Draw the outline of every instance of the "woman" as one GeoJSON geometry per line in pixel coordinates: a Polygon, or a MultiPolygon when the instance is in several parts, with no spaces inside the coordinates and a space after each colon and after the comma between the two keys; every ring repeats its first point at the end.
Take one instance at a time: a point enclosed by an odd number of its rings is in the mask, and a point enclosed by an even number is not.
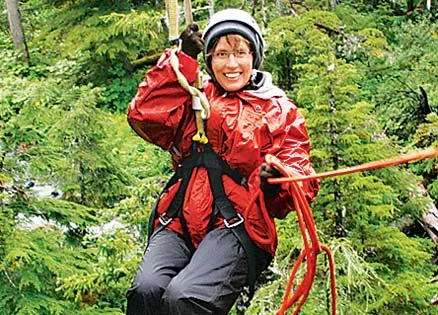
{"type": "MultiPolygon", "coordinates": [[[[209,78],[204,83],[204,92],[209,102],[211,113],[205,127],[209,142],[206,146],[194,144],[192,138],[196,131],[195,116],[191,106],[192,98],[179,84],[169,62],[170,50],[165,51],[155,67],[149,71],[129,107],[128,120],[131,126],[142,138],[170,152],[176,172],[163,192],[151,220],[153,232],[132,285],[127,294],[128,303],[127,314],[227,314],[245,285],[253,286],[255,279],[267,267],[275,252],[278,241],[273,218],[284,218],[293,208],[293,201],[288,189],[288,184],[276,185],[268,184],[266,178],[280,176],[280,172],[264,161],[268,154],[276,157],[283,166],[300,175],[308,175],[314,172],[309,160],[310,145],[304,119],[282,90],[272,85],[270,74],[258,70],[263,60],[264,42],[258,25],[250,15],[241,10],[229,9],[217,13],[211,17],[202,37],[196,25],[189,26],[181,35],[182,49],[178,54],[180,69],[190,83],[194,82],[199,70],[197,55],[203,50],[209,78]],[[251,198],[262,188],[262,201],[251,202],[251,198]]],[[[309,201],[313,200],[319,187],[318,181],[303,182],[302,187],[309,201]]]]}

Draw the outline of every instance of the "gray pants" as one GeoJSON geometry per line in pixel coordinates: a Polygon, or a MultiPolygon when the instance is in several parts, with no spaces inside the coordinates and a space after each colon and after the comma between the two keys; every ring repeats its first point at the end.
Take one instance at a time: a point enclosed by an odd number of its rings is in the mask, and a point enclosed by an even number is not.
{"type": "MultiPolygon", "coordinates": [[[[167,230],[163,230],[152,237],[144,254],[131,287],[127,293],[127,315],[167,315],[228,314],[242,289],[247,284],[248,264],[246,254],[233,232],[228,229],[218,229],[208,233],[192,256],[184,240],[174,232],[167,230]]],[[[270,256],[262,250],[257,248],[258,264],[257,275],[269,264],[270,256]]]]}

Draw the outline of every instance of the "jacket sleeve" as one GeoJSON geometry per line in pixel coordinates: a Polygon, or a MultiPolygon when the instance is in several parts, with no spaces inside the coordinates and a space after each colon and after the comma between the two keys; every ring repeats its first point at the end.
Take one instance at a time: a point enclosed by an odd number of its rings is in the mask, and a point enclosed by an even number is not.
{"type": "MultiPolygon", "coordinates": [[[[141,137],[147,141],[155,144],[167,150],[171,148],[181,121],[191,105],[191,95],[181,87],[170,64],[170,57],[171,51],[167,49],[153,68],[146,74],[145,78],[139,85],[137,93],[130,103],[128,110],[128,121],[133,130],[141,137]]],[[[179,65],[179,69],[191,85],[193,83],[199,70],[199,65],[197,61],[182,52],[178,52],[179,65]]]]}
{"type": "MultiPolygon", "coordinates": [[[[286,169],[293,174],[305,176],[316,173],[310,161],[310,142],[304,118],[295,105],[289,100],[285,98],[281,98],[278,103],[279,107],[276,111],[277,114],[271,120],[269,114],[267,121],[270,131],[273,143],[272,147],[267,153],[275,156],[286,169]]],[[[284,218],[290,211],[294,209],[293,198],[290,193],[290,183],[282,183],[279,193],[265,198],[267,208],[271,216],[278,218],[284,218]]],[[[303,181],[303,190],[308,202],[312,202],[316,196],[319,189],[319,180],[313,180],[309,181],[303,181]]]]}

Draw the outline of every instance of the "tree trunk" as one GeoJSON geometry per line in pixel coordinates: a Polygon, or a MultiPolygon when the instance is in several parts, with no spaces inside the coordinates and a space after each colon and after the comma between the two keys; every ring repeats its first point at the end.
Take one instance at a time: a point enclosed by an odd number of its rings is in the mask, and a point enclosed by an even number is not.
{"type": "Polygon", "coordinates": [[[268,20],[267,13],[268,9],[266,3],[266,1],[264,0],[261,1],[262,9],[263,22],[262,26],[263,24],[263,29],[266,29],[268,25],[268,20]]]}
{"type": "Polygon", "coordinates": [[[414,4],[414,0],[407,0],[407,11],[410,12],[413,10],[414,10],[415,6],[414,4]]]}
{"type": "MultiPolygon", "coordinates": [[[[338,180],[334,178],[333,185],[333,194],[336,211],[335,228],[335,237],[342,237],[346,236],[343,219],[344,215],[344,209],[341,205],[342,194],[340,186],[338,180]]],[[[337,152],[338,142],[337,142],[339,134],[338,129],[336,122],[332,120],[329,128],[331,136],[330,147],[335,148],[331,153],[331,158],[333,165],[333,169],[339,169],[340,165],[340,161],[339,156],[337,152]]],[[[329,100],[330,112],[334,116],[336,112],[335,94],[333,90],[331,87],[331,96],[329,100]]]]}
{"type": "Polygon", "coordinates": [[[280,16],[282,16],[284,12],[284,2],[281,0],[276,0],[275,4],[277,12],[279,12],[280,16]]]}
{"type": "Polygon", "coordinates": [[[210,0],[209,3],[209,16],[211,17],[214,13],[215,12],[214,7],[214,0],[210,0]]]}
{"type": "Polygon", "coordinates": [[[21,17],[19,9],[18,0],[6,0],[6,4],[11,35],[16,49],[21,50],[27,63],[30,64],[30,59],[28,50],[21,21],[21,17]]]}
{"type": "Polygon", "coordinates": [[[422,224],[425,230],[429,235],[436,245],[438,245],[438,210],[434,203],[431,202],[427,207],[428,211],[423,214],[423,220],[422,224]]]}
{"type": "Polygon", "coordinates": [[[329,0],[329,9],[330,11],[334,11],[336,8],[337,3],[336,0],[329,0]]]}
{"type": "Polygon", "coordinates": [[[251,14],[254,18],[255,15],[257,3],[257,0],[251,0],[251,14]]]}
{"type": "MultiPolygon", "coordinates": [[[[429,235],[436,245],[438,245],[438,210],[436,206],[432,200],[426,205],[426,211],[423,213],[422,218],[423,219],[421,223],[424,229],[429,235]]],[[[426,188],[421,183],[418,188],[419,188],[419,195],[428,197],[428,193],[426,188]]]]}
{"type": "Polygon", "coordinates": [[[135,69],[144,66],[149,65],[147,66],[152,66],[156,64],[162,54],[162,52],[158,52],[153,54],[144,56],[144,57],[138,59],[131,62],[127,62],[125,65],[125,69],[131,71],[131,72],[135,69]]]}

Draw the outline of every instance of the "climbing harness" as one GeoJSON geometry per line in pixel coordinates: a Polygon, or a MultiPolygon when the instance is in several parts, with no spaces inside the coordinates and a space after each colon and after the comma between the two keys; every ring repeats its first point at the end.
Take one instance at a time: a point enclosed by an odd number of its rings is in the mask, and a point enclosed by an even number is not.
{"type": "Polygon", "coordinates": [[[193,171],[195,168],[204,167],[207,171],[210,185],[213,196],[213,210],[207,227],[207,231],[212,231],[218,215],[223,217],[225,227],[231,230],[245,250],[248,260],[248,281],[250,292],[249,296],[252,297],[254,290],[254,285],[257,277],[256,268],[256,262],[255,245],[246,231],[244,224],[244,218],[236,211],[231,202],[226,195],[221,177],[225,175],[229,177],[239,185],[246,186],[246,178],[238,171],[233,169],[213,151],[210,144],[203,145],[202,148],[195,144],[192,149],[192,154],[179,165],[175,173],[171,178],[164,189],[163,193],[179,181],[181,181],[180,185],[168,209],[158,217],[159,224],[155,230],[153,230],[153,223],[156,216],[157,202],[152,211],[150,218],[149,233],[150,237],[164,229],[174,218],[179,218],[183,231],[186,243],[193,253],[195,251],[182,211],[184,199],[187,187],[193,171]]]}
{"type": "MultiPolygon", "coordinates": [[[[179,62],[177,54],[180,50],[180,42],[178,30],[178,0],[166,0],[165,4],[169,28],[169,41],[172,45],[170,59],[170,63],[177,77],[177,79],[180,84],[192,97],[192,108],[195,112],[195,116],[197,131],[193,137],[193,141],[198,142],[205,145],[208,141],[205,131],[204,120],[209,118],[210,113],[210,109],[208,101],[204,93],[199,89],[202,89],[202,82],[201,73],[199,72],[193,86],[190,85],[184,75],[179,71],[179,62]]],[[[188,25],[193,23],[193,18],[191,8],[191,0],[184,0],[186,23],[188,25]]]]}
{"type": "Polygon", "coordinates": [[[268,155],[266,159],[268,164],[277,168],[290,177],[268,179],[268,183],[272,184],[291,183],[290,192],[293,198],[298,220],[304,243],[304,248],[293,266],[285,292],[282,304],[276,315],[284,315],[288,309],[297,304],[292,314],[298,314],[306,300],[309,294],[315,276],[317,255],[322,251],[327,253],[330,273],[331,291],[331,297],[332,301],[331,310],[332,314],[336,315],[336,294],[335,269],[333,256],[330,250],[326,245],[319,242],[314,221],[310,207],[305,197],[303,190],[298,184],[299,181],[303,181],[342,175],[385,167],[438,156],[438,148],[431,148],[402,156],[371,162],[352,167],[306,176],[298,176],[287,171],[275,157],[268,155]],[[301,282],[296,286],[295,290],[291,293],[295,281],[295,277],[300,266],[305,261],[306,265],[306,272],[301,282]]]}

